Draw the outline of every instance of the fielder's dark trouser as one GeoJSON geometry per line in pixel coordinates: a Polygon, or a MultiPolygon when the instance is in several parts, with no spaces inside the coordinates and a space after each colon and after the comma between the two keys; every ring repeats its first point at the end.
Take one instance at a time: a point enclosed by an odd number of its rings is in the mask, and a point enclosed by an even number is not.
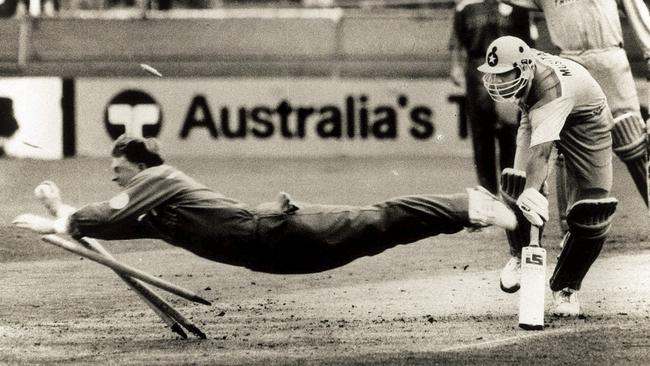
{"type": "Polygon", "coordinates": [[[293,274],[318,272],[342,266],[360,257],[375,255],[395,246],[413,242],[443,233],[449,234],[457,232],[470,225],[468,215],[468,198],[466,194],[454,195],[423,195],[399,197],[373,205],[360,207],[354,206],[322,205],[297,202],[298,210],[291,213],[273,213],[257,214],[257,241],[249,247],[253,250],[247,254],[245,266],[253,270],[265,272],[293,274]]]}
{"type": "Polygon", "coordinates": [[[474,163],[480,184],[494,194],[499,194],[499,174],[502,169],[513,166],[516,144],[517,126],[508,124],[498,126],[498,118],[494,102],[483,85],[482,74],[476,68],[484,62],[484,58],[469,60],[466,72],[466,88],[467,100],[466,104],[468,121],[470,126],[474,157],[474,163]],[[499,149],[499,166],[497,166],[497,140],[499,149]]]}

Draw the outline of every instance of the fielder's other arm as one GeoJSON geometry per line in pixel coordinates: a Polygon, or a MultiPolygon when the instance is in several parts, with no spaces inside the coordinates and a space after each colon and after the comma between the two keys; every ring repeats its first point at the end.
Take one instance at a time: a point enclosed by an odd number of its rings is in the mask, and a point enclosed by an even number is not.
{"type": "Polygon", "coordinates": [[[61,193],[59,189],[54,182],[48,181],[44,181],[37,186],[34,190],[34,195],[45,207],[54,218],[53,219],[31,214],[24,214],[17,217],[13,222],[15,226],[29,229],[42,234],[67,233],[69,228],[69,216],[77,209],[62,202],[61,193]]]}

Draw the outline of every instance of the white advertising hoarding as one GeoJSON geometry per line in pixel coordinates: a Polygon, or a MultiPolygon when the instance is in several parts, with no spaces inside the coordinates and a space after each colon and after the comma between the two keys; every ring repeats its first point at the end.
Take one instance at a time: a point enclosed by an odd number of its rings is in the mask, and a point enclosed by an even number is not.
{"type": "Polygon", "coordinates": [[[6,142],[5,149],[7,154],[12,156],[45,159],[58,159],[62,157],[62,112],[61,108],[62,88],[62,82],[61,78],[43,77],[17,77],[13,78],[0,78],[0,97],[10,98],[13,102],[13,112],[20,129],[6,142]]]}
{"type": "Polygon", "coordinates": [[[79,155],[94,156],[108,154],[113,138],[128,129],[132,132],[158,137],[166,155],[259,156],[291,156],[440,155],[471,155],[470,141],[460,139],[458,132],[459,107],[447,100],[450,95],[459,93],[447,79],[431,80],[389,79],[385,80],[292,78],[244,79],[239,78],[191,79],[172,78],[168,79],[122,79],[78,78],[76,82],[77,151],[79,155]]]}

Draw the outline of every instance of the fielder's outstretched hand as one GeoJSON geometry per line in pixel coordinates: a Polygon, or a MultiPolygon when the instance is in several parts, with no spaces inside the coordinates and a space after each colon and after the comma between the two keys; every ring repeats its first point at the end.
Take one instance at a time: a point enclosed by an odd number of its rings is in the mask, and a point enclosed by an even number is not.
{"type": "Polygon", "coordinates": [[[60,190],[54,182],[50,181],[42,181],[34,190],[34,194],[37,199],[44,205],[51,215],[56,217],[60,215],[58,212],[63,205],[60,190]]]}
{"type": "Polygon", "coordinates": [[[65,219],[77,210],[77,209],[67,204],[63,203],[60,189],[58,187],[53,181],[43,181],[35,188],[34,193],[35,197],[42,203],[51,215],[59,219],[65,219]]]}
{"type": "Polygon", "coordinates": [[[517,200],[517,206],[519,207],[526,219],[536,226],[542,226],[549,218],[549,209],[548,201],[545,196],[540,193],[537,189],[529,188],[523,191],[517,200]]]}
{"type": "Polygon", "coordinates": [[[56,232],[54,222],[54,220],[44,217],[32,214],[26,213],[28,214],[22,214],[15,218],[12,222],[13,225],[17,227],[29,229],[35,232],[42,234],[51,234],[56,232]]]}

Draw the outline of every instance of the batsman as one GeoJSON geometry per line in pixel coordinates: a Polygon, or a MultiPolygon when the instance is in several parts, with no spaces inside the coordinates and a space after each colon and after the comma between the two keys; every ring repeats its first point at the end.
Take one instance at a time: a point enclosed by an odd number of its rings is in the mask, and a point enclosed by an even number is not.
{"type": "Polygon", "coordinates": [[[501,193],[505,202],[516,211],[519,224],[516,229],[506,231],[512,257],[502,270],[500,282],[503,291],[513,293],[520,289],[521,249],[530,243],[530,225],[543,226],[550,216],[545,188],[554,149],[564,155],[568,174],[575,184],[568,187],[569,206],[567,217],[568,231],[563,239],[562,250],[550,281],[555,301],[554,316],[579,316],[581,312],[577,294],[588,271],[600,253],[609,231],[617,200],[609,195],[612,184],[612,138],[610,132],[614,123],[606,98],[600,86],[584,67],[573,61],[533,49],[517,37],[505,36],[497,39],[488,47],[485,63],[478,68],[484,75],[484,86],[495,101],[514,103],[523,111],[518,132],[514,168],[503,170],[501,178],[501,193]]]}

